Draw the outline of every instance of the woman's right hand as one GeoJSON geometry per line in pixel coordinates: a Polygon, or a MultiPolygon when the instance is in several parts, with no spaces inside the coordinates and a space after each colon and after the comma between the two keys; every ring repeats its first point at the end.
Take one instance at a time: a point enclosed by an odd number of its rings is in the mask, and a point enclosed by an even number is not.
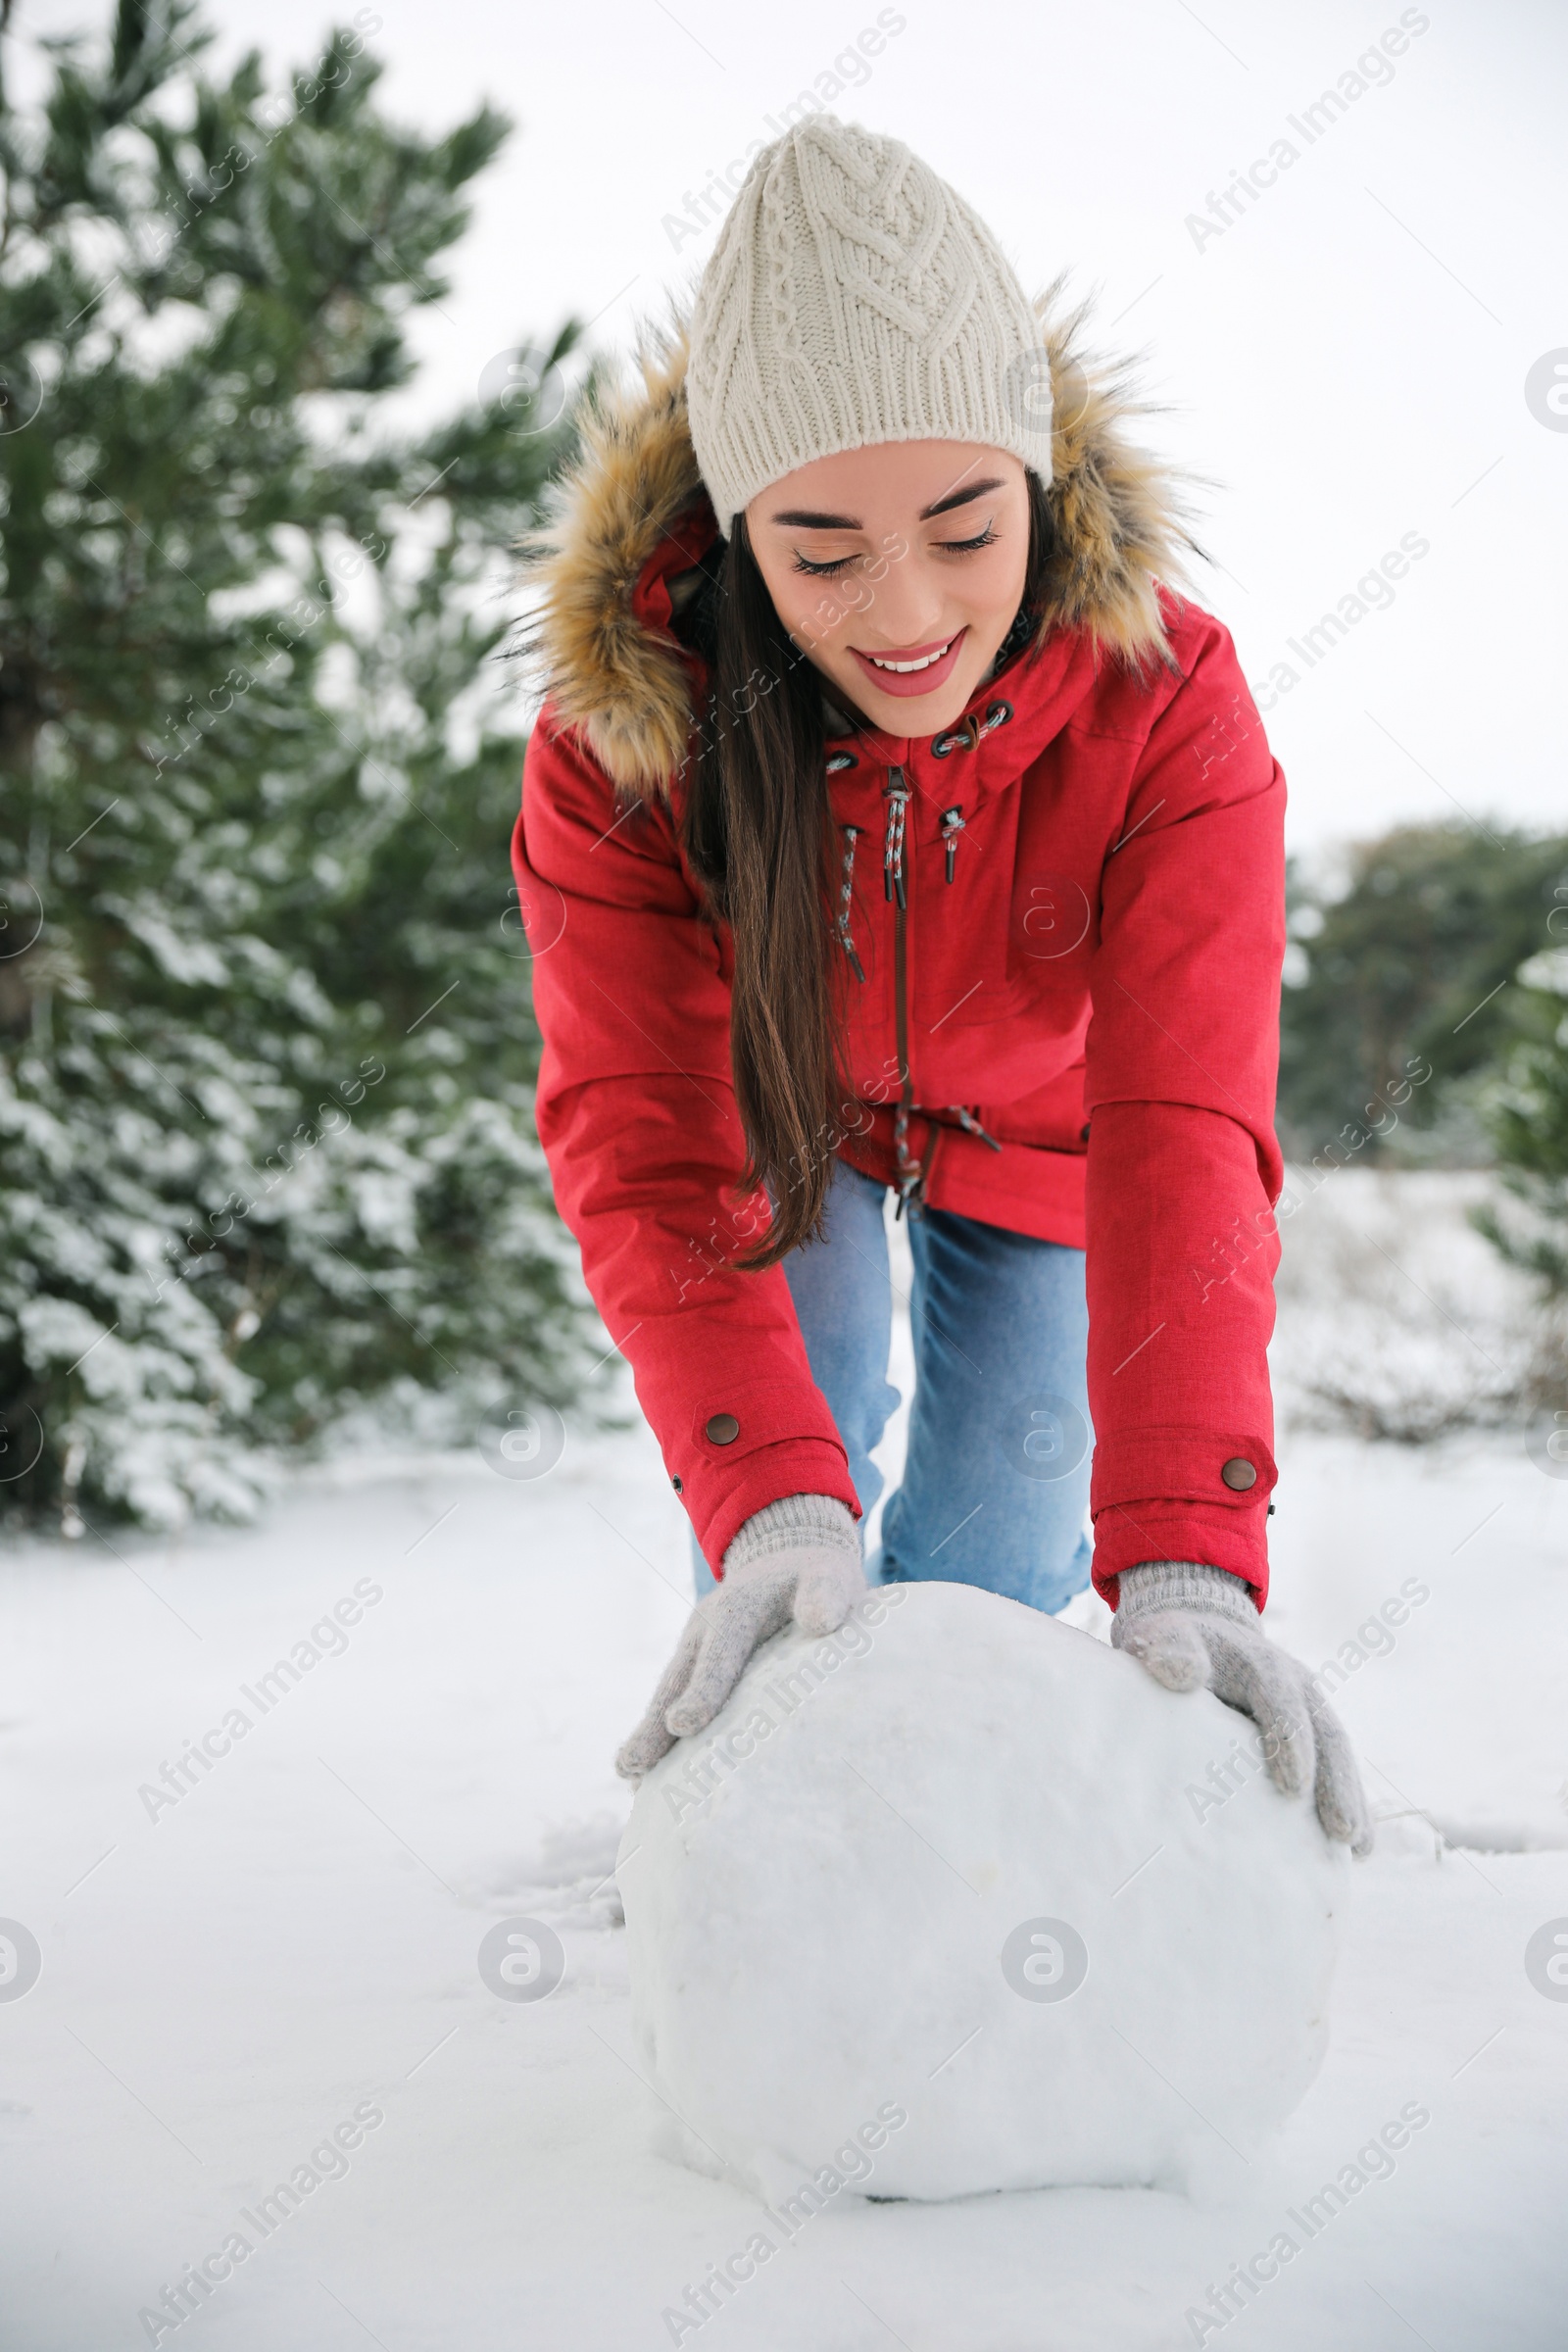
{"type": "Polygon", "coordinates": [[[725,1552],[721,1584],[697,1607],[640,1723],[616,1754],[615,1767],[620,1776],[637,1781],[680,1739],[705,1729],[724,1704],[757,1648],[792,1623],[813,1636],[836,1632],[865,1589],[857,1523],[845,1504],[831,1497],[801,1494],[767,1506],[745,1523],[725,1552]]]}

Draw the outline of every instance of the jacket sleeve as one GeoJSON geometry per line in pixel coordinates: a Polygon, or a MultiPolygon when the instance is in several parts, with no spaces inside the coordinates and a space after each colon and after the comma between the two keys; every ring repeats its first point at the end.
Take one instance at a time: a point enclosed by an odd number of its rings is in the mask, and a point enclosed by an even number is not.
{"type": "Polygon", "coordinates": [[[632,1367],[637,1396],[714,1571],[742,1522],[768,1503],[802,1492],[837,1496],[859,1516],[845,1450],[827,1404],[813,1382],[783,1271],[738,1273],[728,1262],[766,1222],[765,1197],[744,1203],[735,1193],[746,1152],[731,1083],[728,943],[704,916],[679,856],[670,815],[662,804],[618,808],[608,779],[574,734],[558,731],[547,704],[529,741],[513,854],[520,906],[533,956],[535,1008],[543,1043],[536,1116],[561,1213],[581,1247],[585,1278],[612,1339],[632,1367]]]}
{"type": "Polygon", "coordinates": [[[1284,931],[1283,780],[1225,629],[1205,615],[1180,652],[1187,674],[1157,718],[1136,766],[1119,844],[1106,859],[1086,1054],[1089,1393],[1097,1439],[1093,1477],[1097,1586],[1114,1606],[1119,1571],[1150,1560],[1208,1562],[1250,1581],[1260,1608],[1267,1592],[1266,1515],[1276,1477],[1267,1356],[1278,1248],[1274,1209],[1284,1174],[1273,1126],[1284,931]]]}

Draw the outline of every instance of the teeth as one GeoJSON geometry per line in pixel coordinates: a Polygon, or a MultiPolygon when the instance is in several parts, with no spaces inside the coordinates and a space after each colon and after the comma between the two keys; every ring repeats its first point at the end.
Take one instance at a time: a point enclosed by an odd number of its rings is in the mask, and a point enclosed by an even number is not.
{"type": "Polygon", "coordinates": [[[911,673],[932,665],[943,659],[951,648],[952,639],[930,655],[911,661],[898,662],[869,657],[875,666],[900,674],[911,673]]]}

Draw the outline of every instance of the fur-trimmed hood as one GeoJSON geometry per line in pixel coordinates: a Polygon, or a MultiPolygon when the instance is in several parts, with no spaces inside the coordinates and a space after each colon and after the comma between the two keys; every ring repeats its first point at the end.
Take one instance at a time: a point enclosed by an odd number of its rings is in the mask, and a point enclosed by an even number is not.
{"type": "MultiPolygon", "coordinates": [[[[686,333],[680,325],[649,337],[639,354],[637,382],[596,392],[579,415],[579,453],[557,488],[553,519],[524,544],[530,574],[543,593],[527,638],[560,724],[576,727],[619,793],[646,798],[663,792],[686,756],[693,718],[689,660],[674,640],[650,628],[633,608],[638,582],[676,525],[707,504],[686,418],[686,333]]],[[[1105,652],[1133,665],[1170,659],[1155,581],[1179,581],[1185,553],[1198,553],[1177,477],[1125,438],[1126,419],[1151,406],[1137,398],[1130,363],[1099,363],[1080,348],[1088,304],[1056,314],[1060,279],[1035,304],[1050,364],[1054,405],[1054,477],[1047,494],[1055,530],[1055,557],[1039,640],[1060,627],[1084,631],[1105,652]]]]}

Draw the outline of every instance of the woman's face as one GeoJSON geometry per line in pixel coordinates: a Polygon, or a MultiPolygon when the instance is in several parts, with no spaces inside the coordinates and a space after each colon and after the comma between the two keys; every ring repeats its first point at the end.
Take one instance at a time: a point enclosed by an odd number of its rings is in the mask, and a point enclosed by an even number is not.
{"type": "Polygon", "coordinates": [[[894,737],[924,736],[953,725],[982,681],[1020,607],[1028,557],[1029,512],[1025,470],[1019,459],[999,449],[942,440],[879,444],[815,460],[774,482],[744,510],[751,548],[785,629],[854,710],[894,737]]]}

